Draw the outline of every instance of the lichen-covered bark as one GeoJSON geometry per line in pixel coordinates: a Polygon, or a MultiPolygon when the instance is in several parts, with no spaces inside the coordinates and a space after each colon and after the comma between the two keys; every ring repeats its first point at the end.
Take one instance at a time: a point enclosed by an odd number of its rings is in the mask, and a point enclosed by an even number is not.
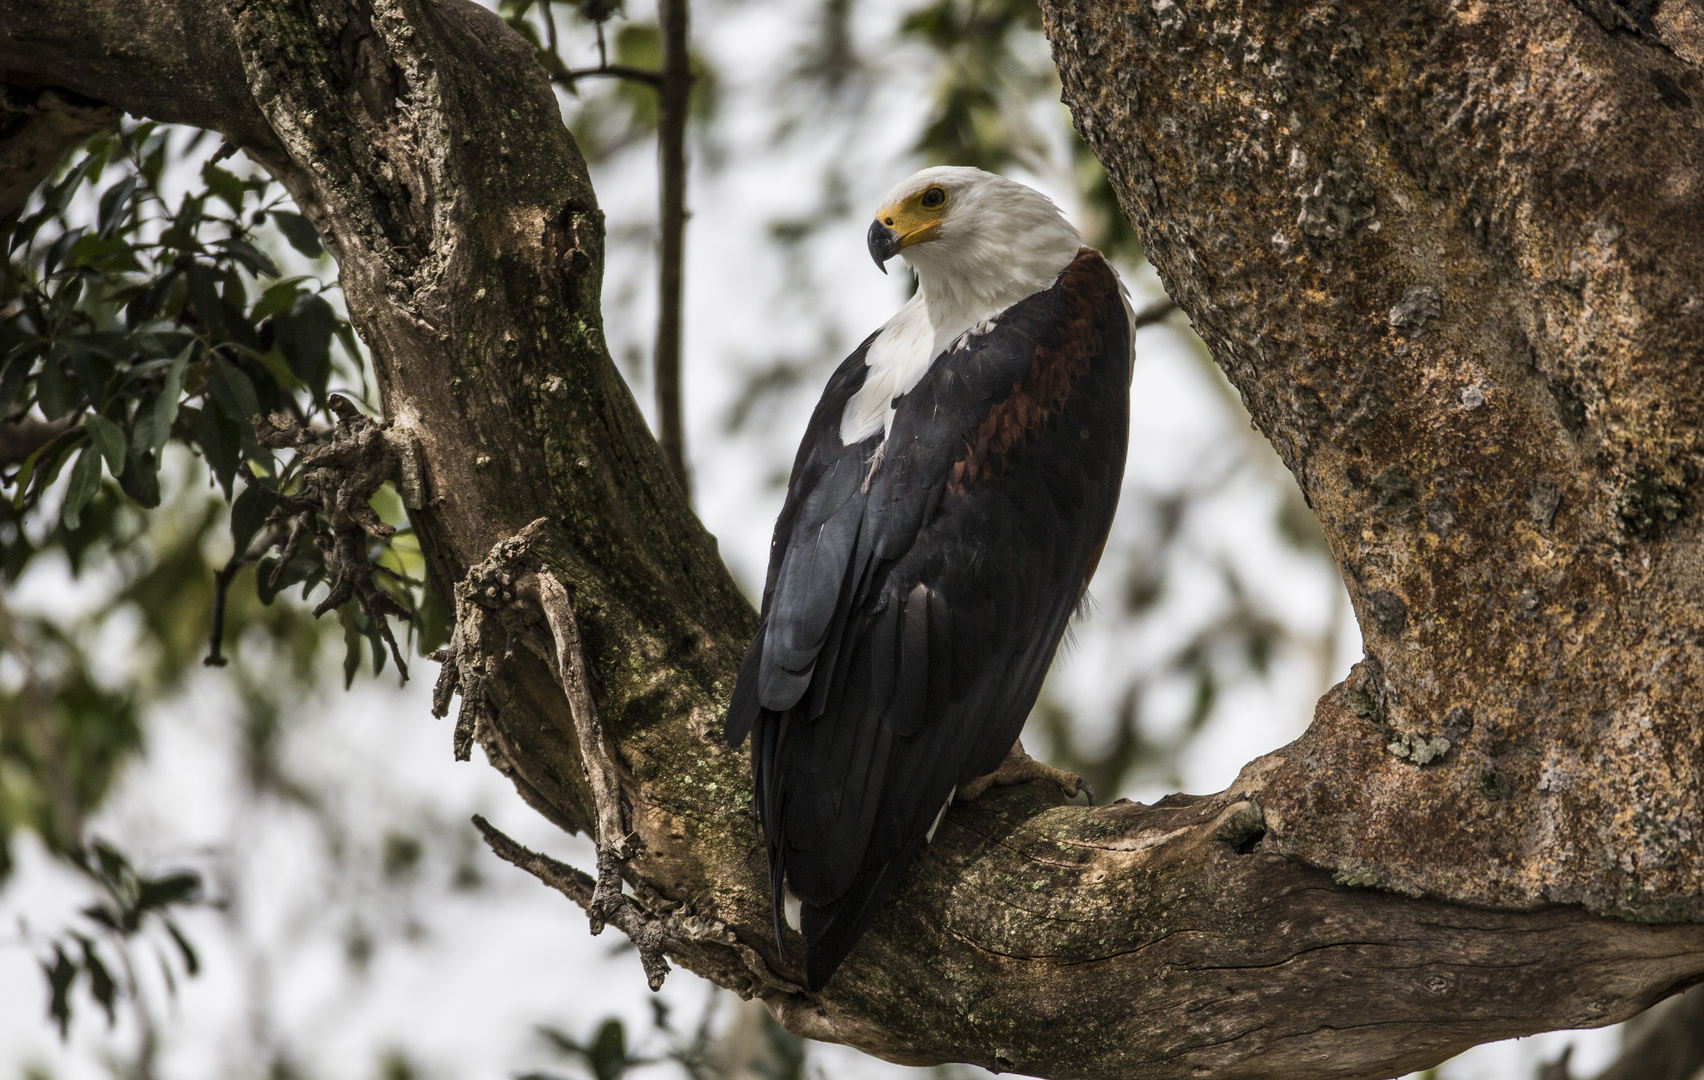
{"type": "Polygon", "coordinates": [[[1057,1077],[1379,1077],[1426,1066],[1484,1039],[1623,1019],[1704,974],[1704,927],[1696,924],[1698,737],[1686,709],[1696,681],[1688,484],[1696,382],[1683,371],[1694,268],[1683,242],[1651,231],[1639,208],[1692,204],[1682,168],[1693,83],[1667,51],[1646,60],[1673,90],[1646,112],[1616,64],[1662,28],[1606,31],[1563,8],[1511,16],[1482,9],[1137,4],[1048,11],[1069,93],[1162,269],[1308,490],[1351,580],[1375,658],[1323,701],[1314,730],[1216,796],[1069,809],[1034,787],[999,790],[954,811],[865,941],[822,995],[806,995],[774,943],[745,755],[720,745],[720,718],[752,620],[608,359],[600,329],[601,215],[541,71],[493,14],[453,0],[0,0],[0,82],[218,129],[285,182],[337,256],[352,316],[372,349],[387,419],[424,462],[424,500],[412,510],[440,590],[478,585],[496,617],[466,620],[462,672],[483,682],[472,734],[539,812],[569,830],[598,821],[562,683],[510,634],[532,633],[501,579],[467,573],[540,516],[536,555],[568,591],[599,715],[631,814],[625,877],[672,959],[768,1004],[793,1030],[911,1062],[956,1060],[1057,1077]],[[1533,146],[1600,126],[1603,161],[1571,172],[1533,146]]]}
{"type": "Polygon", "coordinates": [[[1048,2],[1048,26],[1078,124],[1107,166],[1155,264],[1303,488],[1333,547],[1365,631],[1369,659],[1350,682],[1323,700],[1308,736],[1283,751],[1261,794],[1270,830],[1264,845],[1364,883],[1499,907],[1561,902],[1640,919],[1704,919],[1704,579],[1696,495],[1704,444],[1704,82],[1696,65],[1704,49],[1697,3],[1204,2],[1131,2],[1107,5],[1048,2]]]}

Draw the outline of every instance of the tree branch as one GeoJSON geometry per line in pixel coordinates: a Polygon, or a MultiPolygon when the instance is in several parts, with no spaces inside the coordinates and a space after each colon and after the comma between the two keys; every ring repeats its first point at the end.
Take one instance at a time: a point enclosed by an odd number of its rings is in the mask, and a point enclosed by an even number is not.
{"type": "Polygon", "coordinates": [[[1174,300],[1167,299],[1151,304],[1135,314],[1132,320],[1132,329],[1139,330],[1149,326],[1158,324],[1180,308],[1174,300]]]}
{"type": "Polygon", "coordinates": [[[591,68],[571,69],[564,67],[551,73],[552,80],[571,87],[581,80],[591,78],[617,78],[640,83],[659,89],[665,81],[661,73],[619,64],[613,65],[606,64],[591,68]]]}
{"type": "Polygon", "coordinates": [[[52,421],[42,420],[23,413],[0,419],[0,467],[12,467],[21,465],[32,455],[55,440],[65,436],[79,419],[81,414],[68,415],[52,421]]]}
{"type": "Polygon", "coordinates": [[[35,91],[0,85],[0,226],[13,221],[19,214],[33,191],[73,147],[98,130],[117,121],[120,112],[109,105],[49,89],[35,91]]]}
{"type": "MultiPolygon", "coordinates": [[[[482,607],[467,571],[542,515],[531,552],[573,600],[579,656],[631,813],[625,877],[670,959],[767,1004],[792,1030],[916,1064],[950,1059],[1056,1077],[1381,1077],[1423,1067],[1486,1039],[1623,1020],[1704,974],[1704,925],[1650,920],[1698,918],[1698,602],[1687,460],[1698,423],[1692,256],[1704,230],[1674,228],[1695,137],[1680,62],[1605,32],[1562,3],[1525,8],[1255,4],[1047,11],[1068,93],[1164,276],[1304,485],[1349,580],[1374,656],[1321,701],[1307,738],[1254,764],[1223,794],[1078,809],[1041,784],[1001,788],[954,810],[827,991],[807,996],[772,940],[762,845],[750,812],[748,757],[721,745],[719,720],[754,622],[608,356],[598,315],[603,219],[534,52],[488,11],[452,0],[14,0],[0,29],[0,82],[65,89],[134,112],[214,127],[281,178],[337,257],[352,319],[370,347],[387,421],[420,450],[422,498],[411,514],[437,588],[458,595],[458,645],[438,697],[463,692],[464,734],[549,821],[590,832],[602,824],[572,694],[546,656],[504,646],[511,603],[482,607]],[[1590,168],[1539,167],[1568,138],[1590,168]],[[1622,143],[1606,145],[1598,115],[1617,115],[1622,143]]],[[[519,633],[545,638],[536,607],[519,633]]]]}
{"type": "Polygon", "coordinates": [[[659,212],[659,309],[654,358],[654,373],[659,424],[659,440],[665,458],[684,490],[691,490],[685,455],[681,381],[682,286],[686,172],[685,143],[692,80],[688,42],[689,0],[658,0],[663,46],[663,67],[660,85],[658,131],[660,171],[659,212]]]}

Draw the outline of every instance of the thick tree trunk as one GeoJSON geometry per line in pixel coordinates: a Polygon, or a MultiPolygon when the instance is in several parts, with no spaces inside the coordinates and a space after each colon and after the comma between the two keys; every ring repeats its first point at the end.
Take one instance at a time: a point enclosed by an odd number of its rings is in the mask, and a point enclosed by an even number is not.
{"type": "MultiPolygon", "coordinates": [[[[138,113],[216,128],[283,180],[338,256],[352,317],[372,349],[388,421],[419,444],[427,492],[414,513],[440,589],[463,584],[458,662],[472,735],[538,810],[565,828],[632,827],[620,844],[640,914],[611,919],[717,983],[763,998],[791,1029],[909,1062],[957,1060],[1056,1077],[1381,1077],[1428,1065],[1485,1039],[1622,1020],[1702,976],[1697,523],[1690,510],[1701,386],[1686,348],[1701,315],[1692,69],[1679,17],[1613,30],[1560,3],[1507,14],[1476,6],[1142,4],[1047,11],[1070,98],[1164,274],[1303,483],[1344,566],[1370,641],[1370,661],[1324,699],[1305,739],[1250,766],[1226,793],[1082,810],[1030,786],[957,807],[850,962],[822,995],[806,995],[772,942],[762,850],[751,818],[746,754],[722,748],[719,721],[752,620],[608,359],[600,329],[601,217],[542,71],[493,14],[454,0],[0,0],[0,83],[58,89],[138,113]],[[505,645],[512,633],[539,647],[541,619],[518,614],[511,597],[563,594],[515,580],[487,552],[540,517],[534,552],[567,589],[574,619],[550,606],[543,659],[505,645]],[[596,714],[579,691],[575,650],[582,650],[596,714]],[[594,802],[614,782],[627,805],[594,802]],[[614,753],[576,737],[601,730],[614,753]]],[[[590,879],[508,850],[574,897],[591,898],[590,879]]]]}
{"type": "Polygon", "coordinates": [[[1368,884],[1491,906],[1571,903],[1640,920],[1704,920],[1704,564],[1696,493],[1704,452],[1704,108],[1704,8],[1694,3],[1352,3],[1271,3],[1048,4],[1048,26],[1079,127],[1104,162],[1159,271],[1296,477],[1330,540],[1366,635],[1368,660],[1350,682],[1322,701],[1312,730],[1264,768],[1265,846],[1368,884]]]}

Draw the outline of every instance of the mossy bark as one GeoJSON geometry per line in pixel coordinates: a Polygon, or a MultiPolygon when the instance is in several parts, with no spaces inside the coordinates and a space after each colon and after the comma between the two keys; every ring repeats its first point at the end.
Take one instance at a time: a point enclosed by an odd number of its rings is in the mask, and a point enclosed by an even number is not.
{"type": "Polygon", "coordinates": [[[1544,3],[1047,3],[1048,28],[1079,127],[1105,162],[1156,266],[1302,487],[1341,565],[1372,657],[1354,684],[1322,699],[1314,725],[1265,783],[1269,849],[1405,891],[1500,907],[1562,902],[1637,919],[1704,920],[1704,567],[1697,499],[1704,440],[1704,124],[1704,29],[1698,4],[1544,3]]]}
{"type": "MultiPolygon", "coordinates": [[[[638,849],[625,874],[683,965],[767,1003],[794,1030],[909,1062],[952,1060],[1057,1077],[1379,1077],[1426,1066],[1481,1040],[1625,1018],[1704,973],[1698,860],[1697,587],[1690,494],[1699,380],[1690,375],[1698,247],[1687,170],[1693,89],[1681,48],[1553,6],[1515,15],[1460,8],[1152,3],[1047,11],[1068,94],[1160,267],[1308,493],[1349,579],[1373,658],[1322,701],[1314,729],[1219,795],[1081,810],[1026,786],[955,809],[868,937],[823,995],[800,992],[794,956],[776,955],[744,752],[720,744],[720,716],[753,621],[610,362],[600,329],[601,218],[584,169],[531,54],[490,12],[455,0],[3,0],[0,82],[67,91],[137,113],[217,128],[285,182],[337,257],[352,316],[373,353],[387,421],[419,444],[426,498],[412,514],[445,595],[496,543],[548,518],[541,556],[571,593],[604,726],[615,739],[638,849]],[[1545,155],[1595,125],[1607,142],[1595,158],[1545,155]],[[1686,223],[1682,240],[1654,229],[1664,214],[1686,223]]],[[[596,820],[566,700],[543,661],[490,640],[492,705],[475,732],[490,759],[543,814],[569,830],[596,820]]]]}

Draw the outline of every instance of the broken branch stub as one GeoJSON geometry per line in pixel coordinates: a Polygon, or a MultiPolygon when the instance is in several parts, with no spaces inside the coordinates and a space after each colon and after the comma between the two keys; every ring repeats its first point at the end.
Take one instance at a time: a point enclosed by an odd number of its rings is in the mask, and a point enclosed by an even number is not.
{"type": "Polygon", "coordinates": [[[458,720],[457,751],[459,757],[479,732],[475,725],[487,703],[471,697],[483,691],[487,668],[473,643],[488,640],[483,628],[487,612],[494,615],[504,631],[504,654],[512,654],[515,643],[523,643],[549,664],[569,705],[596,816],[597,877],[584,897],[558,884],[565,869],[558,866],[543,874],[549,860],[526,852],[527,858],[514,857],[519,845],[500,846],[493,837],[502,835],[484,823],[480,826],[496,852],[583,903],[595,936],[608,923],[616,923],[638,947],[652,990],[659,989],[669,968],[661,953],[661,931],[650,916],[622,892],[622,867],[633,853],[635,840],[627,823],[632,816],[622,786],[622,774],[607,741],[590,688],[572,601],[559,579],[535,556],[533,548],[544,536],[549,523],[541,517],[515,537],[495,545],[488,560],[472,568],[458,590],[457,629],[439,686],[435,690],[435,707],[442,716],[450,693],[460,688],[469,725],[465,735],[458,720]],[[473,671],[464,679],[463,664],[473,671]]]}

